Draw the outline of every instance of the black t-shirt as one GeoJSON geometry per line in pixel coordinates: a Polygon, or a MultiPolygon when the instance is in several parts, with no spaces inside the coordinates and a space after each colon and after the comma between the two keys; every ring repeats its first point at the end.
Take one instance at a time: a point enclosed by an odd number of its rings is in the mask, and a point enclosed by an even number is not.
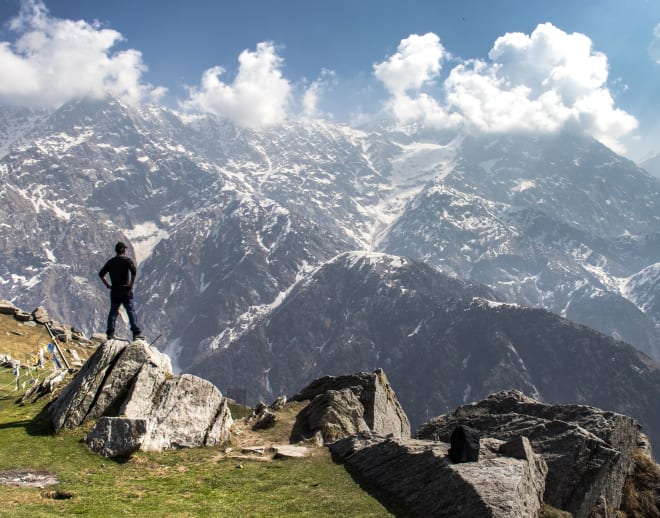
{"type": "Polygon", "coordinates": [[[109,273],[112,287],[110,291],[117,292],[123,292],[128,290],[128,286],[130,282],[129,271],[135,278],[136,272],[136,268],[135,264],[131,258],[124,255],[118,255],[108,260],[99,273],[99,277],[103,277],[109,273]]]}

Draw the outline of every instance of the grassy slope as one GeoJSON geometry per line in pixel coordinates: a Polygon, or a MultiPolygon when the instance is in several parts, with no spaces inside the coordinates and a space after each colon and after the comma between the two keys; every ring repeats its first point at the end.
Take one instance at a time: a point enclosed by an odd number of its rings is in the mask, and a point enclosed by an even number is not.
{"type": "MultiPolygon", "coordinates": [[[[221,516],[225,517],[302,516],[389,516],[388,510],[359,487],[341,466],[334,464],[325,449],[316,449],[311,457],[297,460],[262,460],[237,457],[241,447],[253,440],[256,445],[280,442],[287,437],[287,431],[280,426],[262,436],[251,434],[246,427],[234,441],[232,453],[227,454],[224,447],[171,451],[158,454],[139,452],[124,462],[109,460],[89,451],[82,441],[86,431],[82,429],[53,435],[37,417],[46,402],[23,406],[15,405],[17,393],[13,391],[13,375],[9,369],[0,368],[0,471],[16,469],[48,470],[60,479],[59,485],[43,489],[0,486],[2,497],[0,516],[22,517],[76,515],[99,516],[221,516]],[[47,497],[53,491],[73,494],[73,498],[60,500],[47,497]]],[[[16,358],[29,357],[40,339],[41,329],[18,326],[3,318],[0,322],[0,353],[8,353],[16,358]]]]}

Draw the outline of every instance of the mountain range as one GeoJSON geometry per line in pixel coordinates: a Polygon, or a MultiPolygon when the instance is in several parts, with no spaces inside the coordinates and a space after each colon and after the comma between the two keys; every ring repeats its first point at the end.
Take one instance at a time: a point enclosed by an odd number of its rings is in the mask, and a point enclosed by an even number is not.
{"type": "Polygon", "coordinates": [[[423,365],[429,404],[411,412],[417,421],[495,389],[515,387],[552,401],[575,400],[624,411],[649,424],[657,420],[640,406],[633,412],[625,407],[636,390],[650,398],[657,390],[657,364],[623,343],[660,360],[660,180],[591,138],[567,132],[554,135],[470,135],[420,129],[399,132],[384,125],[358,128],[316,120],[294,121],[267,130],[244,130],[226,120],[153,106],[132,107],[110,99],[72,101],[54,112],[0,109],[0,227],[0,295],[21,307],[44,305],[50,314],[89,333],[103,330],[108,301],[96,274],[120,238],[139,263],[136,296],[144,329],[172,358],[177,369],[206,375],[222,389],[258,384],[254,397],[268,397],[295,390],[318,374],[382,367],[394,381],[402,402],[418,397],[412,388],[423,365]],[[571,384],[561,375],[563,362],[573,362],[571,384]],[[613,393],[599,385],[628,376],[613,393]],[[280,361],[268,361],[276,350],[280,361]]]}
{"type": "Polygon", "coordinates": [[[656,154],[640,162],[640,166],[654,176],[660,179],[660,154],[656,154]]]}

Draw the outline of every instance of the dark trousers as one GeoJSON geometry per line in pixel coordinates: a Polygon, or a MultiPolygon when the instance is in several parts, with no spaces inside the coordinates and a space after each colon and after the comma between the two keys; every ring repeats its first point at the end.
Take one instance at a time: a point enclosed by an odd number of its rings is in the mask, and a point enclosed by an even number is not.
{"type": "Polygon", "coordinates": [[[106,333],[108,337],[113,336],[115,331],[115,323],[120,307],[123,305],[128,315],[130,327],[134,338],[141,333],[138,322],[133,300],[133,297],[126,294],[111,294],[111,303],[107,321],[107,329],[106,333]]]}

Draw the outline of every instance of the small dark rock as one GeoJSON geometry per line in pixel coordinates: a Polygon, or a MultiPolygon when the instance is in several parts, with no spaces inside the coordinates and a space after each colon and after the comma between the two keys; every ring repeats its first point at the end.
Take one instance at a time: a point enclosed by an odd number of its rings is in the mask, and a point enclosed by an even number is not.
{"type": "Polygon", "coordinates": [[[449,456],[454,463],[469,462],[476,462],[479,460],[480,440],[480,435],[478,430],[464,425],[460,425],[453,430],[450,441],[451,447],[448,452],[449,456]]]}
{"type": "Polygon", "coordinates": [[[60,490],[53,491],[46,491],[41,493],[41,497],[57,500],[63,500],[70,499],[74,497],[74,493],[60,490]]]}
{"type": "Polygon", "coordinates": [[[262,401],[260,401],[255,407],[254,412],[253,412],[255,416],[257,416],[262,413],[262,411],[266,409],[267,408],[266,404],[262,401]]]}
{"type": "Polygon", "coordinates": [[[256,420],[252,426],[252,430],[266,429],[274,426],[276,421],[276,417],[273,413],[266,409],[265,409],[257,416],[256,420]]]}

